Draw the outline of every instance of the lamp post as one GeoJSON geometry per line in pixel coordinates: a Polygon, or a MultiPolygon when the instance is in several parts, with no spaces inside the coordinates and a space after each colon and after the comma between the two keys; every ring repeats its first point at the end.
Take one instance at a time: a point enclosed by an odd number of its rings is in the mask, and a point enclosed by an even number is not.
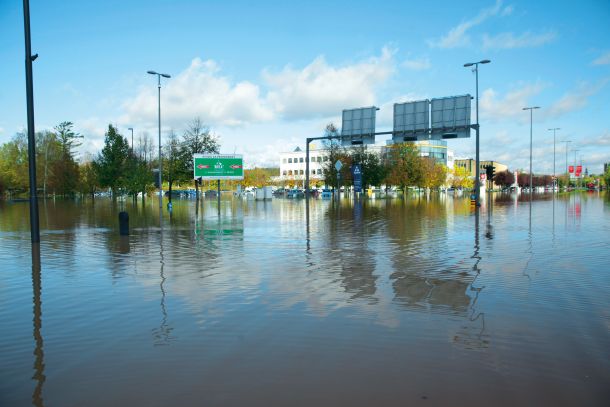
{"type": "Polygon", "coordinates": [[[131,131],[131,148],[133,153],[133,133],[134,129],[130,127],[130,128],[127,129],[131,131]]]}
{"type": "Polygon", "coordinates": [[[468,63],[464,64],[464,67],[469,67],[474,66],[474,69],[476,77],[476,155],[475,162],[476,160],[475,183],[474,182],[475,189],[475,206],[478,207],[480,206],[480,168],[479,145],[479,107],[478,84],[478,64],[486,64],[492,62],[486,59],[476,62],[468,63]]]}
{"type": "Polygon", "coordinates": [[[566,159],[566,169],[565,167],[567,179],[568,185],[569,187],[569,180],[568,161],[568,150],[569,152],[568,143],[569,143],[573,142],[570,140],[565,140],[561,141],[566,143],[565,153],[566,159]]]}
{"type": "Polygon", "coordinates": [[[531,203],[533,192],[533,183],[532,160],[532,142],[533,136],[532,138],[533,130],[533,110],[541,108],[539,106],[535,106],[533,107],[526,107],[522,109],[525,110],[529,110],[530,112],[530,163],[529,167],[530,177],[529,187],[530,191],[530,203],[531,203]]]}
{"type": "Polygon", "coordinates": [[[27,119],[28,143],[29,184],[30,188],[30,198],[29,202],[31,243],[40,243],[38,202],[37,193],[36,158],[35,141],[33,87],[33,76],[32,63],[38,56],[38,54],[31,55],[31,42],[30,21],[29,0],[23,0],[24,12],[25,55],[27,119]]]}
{"type": "Polygon", "coordinates": [[[160,100],[161,84],[160,80],[161,76],[167,78],[171,78],[169,74],[158,73],[154,71],[147,71],[147,73],[153,75],[157,75],[158,79],[158,127],[159,157],[159,171],[158,175],[159,187],[159,207],[162,208],[162,154],[161,150],[162,146],[161,141],[161,109],[160,100]]]}
{"type": "Polygon", "coordinates": [[[561,129],[559,128],[551,128],[553,129],[548,129],[548,131],[553,131],[553,193],[555,192],[556,180],[556,131],[561,129]]]}
{"type": "Polygon", "coordinates": [[[574,165],[575,183],[575,188],[578,188],[580,183],[578,177],[576,177],[576,170],[577,164],[576,157],[576,153],[580,151],[579,149],[574,149],[572,150],[574,153],[574,165]]]}

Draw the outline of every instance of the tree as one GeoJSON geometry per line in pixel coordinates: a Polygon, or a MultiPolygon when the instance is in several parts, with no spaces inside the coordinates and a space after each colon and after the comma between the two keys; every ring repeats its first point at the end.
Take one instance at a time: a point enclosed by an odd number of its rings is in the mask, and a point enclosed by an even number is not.
{"type": "Polygon", "coordinates": [[[98,180],[96,171],[92,162],[87,162],[82,164],[79,171],[80,175],[80,190],[83,195],[87,194],[91,196],[92,199],[94,199],[96,190],[98,185],[98,180]]]}
{"type": "MultiPolygon", "coordinates": [[[[340,142],[336,139],[328,139],[323,142],[328,153],[328,160],[324,163],[323,168],[324,180],[326,185],[334,187],[339,185],[339,175],[346,175],[342,173],[338,173],[335,167],[337,160],[341,160],[344,167],[346,167],[346,163],[348,155],[341,146],[340,142]]],[[[339,137],[339,132],[337,128],[333,123],[329,123],[326,127],[324,133],[324,137],[339,137]]],[[[344,176],[342,180],[346,180],[344,176]]],[[[347,167],[348,171],[349,173],[349,167],[347,167]]]]}
{"type": "Polygon", "coordinates": [[[451,184],[453,188],[460,189],[469,189],[473,188],[474,182],[467,170],[463,167],[455,166],[452,172],[451,184]]]}
{"type": "Polygon", "coordinates": [[[353,163],[361,165],[362,175],[362,183],[364,190],[370,186],[378,186],[382,184],[386,174],[386,168],[383,164],[380,156],[375,153],[367,151],[366,146],[352,148],[351,159],[353,163]]]}
{"type": "Polygon", "coordinates": [[[409,186],[420,185],[423,176],[422,163],[420,159],[418,150],[416,145],[411,143],[392,144],[386,160],[387,175],[385,181],[386,185],[395,185],[399,186],[405,191],[409,186]]]}
{"type": "Polygon", "coordinates": [[[83,138],[83,136],[73,131],[73,123],[68,121],[64,121],[59,124],[54,128],[57,139],[61,146],[64,156],[69,156],[73,159],[73,149],[83,144],[78,140],[83,138]]]}
{"type": "Polygon", "coordinates": [[[117,130],[114,126],[109,125],[108,130],[105,135],[104,147],[93,163],[99,182],[101,187],[109,187],[112,191],[113,199],[115,199],[118,192],[125,184],[127,172],[127,161],[129,154],[129,146],[127,141],[117,130]]]}
{"type": "Polygon", "coordinates": [[[508,170],[500,172],[498,172],[494,177],[494,183],[504,188],[508,188],[514,184],[515,180],[514,174],[508,170]]]}
{"type": "Polygon", "coordinates": [[[133,196],[134,200],[140,191],[142,194],[142,198],[144,201],[144,196],[148,187],[153,183],[153,176],[145,160],[132,152],[130,152],[126,164],[128,176],[127,175],[125,185],[129,194],[133,196]]]}
{"type": "Polygon", "coordinates": [[[170,131],[164,148],[163,159],[163,179],[168,182],[169,190],[169,203],[172,199],[172,187],[174,183],[183,181],[192,178],[192,173],[193,169],[191,163],[192,156],[190,156],[188,150],[183,147],[174,131],[170,131]]]}
{"type": "MultiPolygon", "coordinates": [[[[217,136],[211,133],[210,129],[202,124],[201,119],[197,116],[190,124],[183,136],[183,147],[189,158],[188,164],[192,171],[194,168],[194,154],[211,153],[220,153],[220,144],[217,136]]],[[[199,195],[198,185],[195,181],[195,185],[197,196],[199,195]]]]}
{"type": "Polygon", "coordinates": [[[249,169],[244,171],[244,176],[243,185],[247,187],[262,187],[268,185],[270,181],[271,177],[269,173],[269,169],[261,168],[255,168],[253,169],[249,169]]]}
{"type": "Polygon", "coordinates": [[[29,187],[28,170],[28,157],[27,138],[24,132],[20,132],[15,135],[11,141],[4,144],[0,147],[0,179],[6,191],[10,193],[19,193],[27,191],[29,187]]]}
{"type": "Polygon", "coordinates": [[[603,180],[605,184],[606,188],[610,188],[610,165],[609,168],[608,168],[603,176],[603,180]]]}

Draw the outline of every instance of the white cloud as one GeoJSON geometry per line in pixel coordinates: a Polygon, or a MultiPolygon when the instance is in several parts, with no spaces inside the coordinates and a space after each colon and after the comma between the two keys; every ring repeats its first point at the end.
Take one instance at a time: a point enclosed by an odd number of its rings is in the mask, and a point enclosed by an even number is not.
{"type": "Polygon", "coordinates": [[[263,78],[270,89],[267,98],[269,104],[277,114],[287,119],[302,119],[334,115],[346,108],[370,105],[374,104],[376,100],[376,89],[388,79],[394,70],[393,50],[384,47],[380,57],[372,57],[365,61],[350,65],[339,67],[328,66],[323,56],[318,57],[311,63],[302,69],[297,70],[288,66],[278,73],[263,72],[263,78]]]}
{"type": "Polygon", "coordinates": [[[583,146],[604,147],[610,147],[610,131],[606,130],[600,135],[596,137],[590,138],[585,138],[578,143],[583,146]]]}
{"type": "Polygon", "coordinates": [[[517,36],[511,32],[500,33],[500,34],[493,36],[486,34],[483,35],[483,49],[511,49],[531,47],[537,47],[551,42],[556,39],[557,33],[553,31],[549,31],[547,32],[538,34],[534,34],[529,31],[517,36]]]}
{"type": "Polygon", "coordinates": [[[558,100],[552,104],[549,108],[544,110],[543,115],[549,118],[555,118],[574,111],[579,110],[585,107],[589,98],[600,91],[609,82],[609,78],[594,84],[581,83],[577,88],[566,93],[558,100]]]}
{"type": "MultiPolygon", "coordinates": [[[[200,117],[206,123],[217,125],[239,125],[250,122],[265,121],[273,119],[274,115],[260,95],[259,86],[246,81],[234,83],[228,78],[220,75],[220,69],[216,62],[210,60],[204,61],[199,58],[195,58],[188,68],[164,84],[162,88],[162,120],[170,126],[180,126],[196,117],[200,117]]],[[[138,122],[153,123],[157,117],[157,92],[153,87],[141,88],[135,97],[123,103],[123,107],[127,113],[120,119],[120,123],[131,123],[138,122]]]]}
{"type": "Polygon", "coordinates": [[[609,51],[599,57],[592,62],[592,65],[609,65],[610,63],[610,51],[609,51]]]}
{"type": "Polygon", "coordinates": [[[411,59],[405,60],[402,64],[402,66],[408,69],[418,71],[430,69],[431,65],[429,58],[425,57],[427,58],[411,59]]]}
{"type": "Polygon", "coordinates": [[[480,102],[481,115],[484,115],[484,120],[499,120],[517,117],[523,115],[522,108],[528,106],[530,98],[539,94],[544,87],[540,83],[528,84],[518,89],[508,92],[503,98],[499,98],[497,92],[490,88],[485,90],[481,95],[480,102]]]}
{"type": "Polygon", "coordinates": [[[502,9],[502,0],[497,0],[493,7],[483,9],[474,18],[464,21],[452,29],[444,36],[439,39],[428,40],[428,46],[442,48],[453,48],[466,46],[470,45],[470,37],[467,32],[474,27],[481,24],[489,18],[497,15],[501,12],[501,15],[509,15],[513,11],[511,6],[502,9]]]}

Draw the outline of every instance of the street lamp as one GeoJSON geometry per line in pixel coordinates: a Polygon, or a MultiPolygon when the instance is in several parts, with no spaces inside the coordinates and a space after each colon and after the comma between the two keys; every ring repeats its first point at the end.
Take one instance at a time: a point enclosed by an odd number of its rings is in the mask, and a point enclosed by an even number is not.
{"type": "Polygon", "coordinates": [[[476,75],[476,160],[475,185],[475,203],[476,207],[480,207],[480,169],[479,146],[479,108],[478,85],[478,64],[486,64],[491,62],[490,60],[486,59],[476,62],[468,63],[464,64],[464,67],[469,67],[474,66],[474,70],[476,75]]]}
{"type": "Polygon", "coordinates": [[[569,179],[568,162],[568,150],[569,152],[568,143],[569,143],[573,142],[570,140],[564,140],[561,142],[565,142],[566,144],[565,152],[566,158],[566,166],[565,171],[566,169],[566,175],[568,178],[568,185],[569,183],[569,179]]]}
{"type": "Polygon", "coordinates": [[[556,153],[556,131],[561,129],[559,128],[551,128],[553,129],[548,129],[548,131],[553,131],[554,148],[553,159],[553,192],[555,192],[556,180],[556,157],[555,159],[556,153]]]}
{"type": "Polygon", "coordinates": [[[127,129],[131,131],[131,148],[133,153],[133,131],[134,129],[130,127],[130,128],[127,129]]]}
{"type": "Polygon", "coordinates": [[[531,203],[533,191],[533,183],[532,162],[532,136],[533,114],[533,110],[541,108],[539,106],[536,106],[532,107],[526,107],[521,110],[529,110],[530,112],[530,166],[529,164],[530,180],[529,184],[530,192],[530,203],[531,203]]]}
{"type": "Polygon", "coordinates": [[[161,110],[160,99],[161,85],[160,78],[163,77],[167,78],[171,78],[171,76],[167,74],[158,73],[154,71],[147,71],[147,73],[153,75],[157,75],[158,79],[158,128],[159,156],[159,171],[158,175],[159,187],[159,207],[162,208],[162,158],[161,147],[162,149],[161,140],[161,110]]]}

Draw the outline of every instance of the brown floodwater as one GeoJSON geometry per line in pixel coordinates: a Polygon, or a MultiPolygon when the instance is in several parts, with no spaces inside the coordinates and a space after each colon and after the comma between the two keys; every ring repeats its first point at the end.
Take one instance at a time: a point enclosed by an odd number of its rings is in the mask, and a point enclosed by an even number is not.
{"type": "Polygon", "coordinates": [[[527,196],[497,195],[475,215],[467,198],[439,195],[383,200],[312,201],[280,199],[261,202],[224,197],[219,212],[215,200],[175,200],[171,215],[165,207],[160,215],[157,199],[115,204],[106,199],[80,202],[56,200],[40,201],[41,247],[30,247],[28,203],[0,202],[0,406],[451,406],[610,406],[610,198],[597,192],[536,196],[530,206],[527,196]],[[120,238],[117,217],[121,209],[129,212],[131,234],[120,238]]]}

